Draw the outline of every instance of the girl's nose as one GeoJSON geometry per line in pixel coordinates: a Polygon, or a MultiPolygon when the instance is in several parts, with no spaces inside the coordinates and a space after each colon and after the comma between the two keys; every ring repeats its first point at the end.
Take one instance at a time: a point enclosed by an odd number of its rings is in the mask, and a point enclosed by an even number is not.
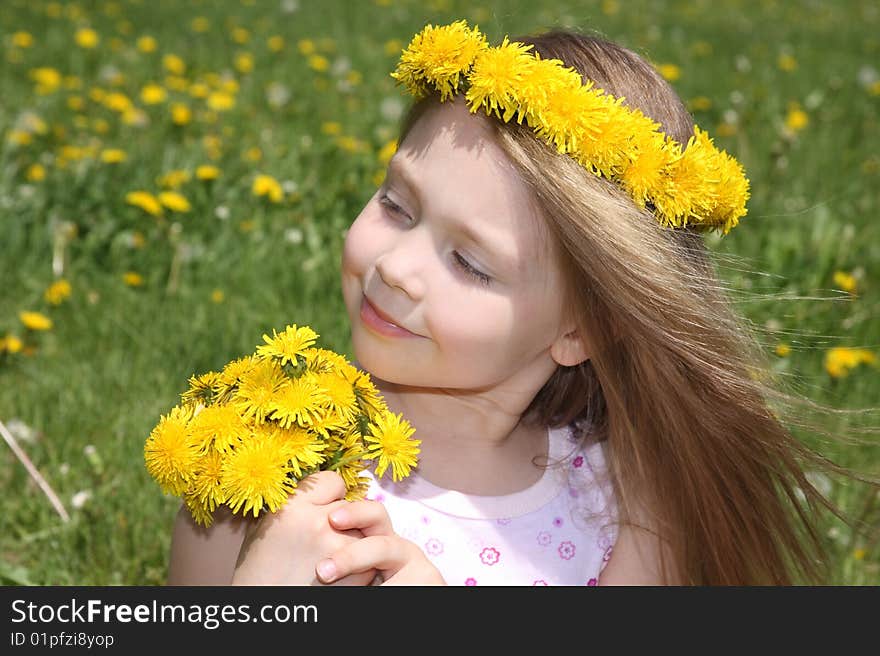
{"type": "Polygon", "coordinates": [[[401,240],[398,244],[381,255],[375,262],[376,271],[385,284],[389,287],[396,287],[403,291],[414,301],[421,300],[424,294],[423,274],[427,263],[424,256],[419,254],[419,250],[414,248],[411,242],[408,246],[402,242],[411,240],[401,240]]]}

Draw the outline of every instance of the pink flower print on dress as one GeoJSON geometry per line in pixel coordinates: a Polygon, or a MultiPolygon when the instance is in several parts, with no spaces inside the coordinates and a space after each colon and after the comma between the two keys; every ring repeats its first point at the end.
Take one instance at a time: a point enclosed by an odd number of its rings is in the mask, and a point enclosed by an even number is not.
{"type": "Polygon", "coordinates": [[[553,521],[553,526],[557,528],[561,527],[563,524],[563,519],[560,517],[555,517],[553,521]]]}
{"type": "Polygon", "coordinates": [[[548,584],[545,580],[541,579],[533,581],[533,586],[548,586],[548,584]]]}
{"type": "Polygon", "coordinates": [[[574,468],[579,468],[583,466],[584,460],[583,456],[579,455],[573,460],[572,464],[574,468]]]}
{"type": "Polygon", "coordinates": [[[511,520],[510,518],[500,518],[495,521],[499,525],[506,525],[510,524],[511,520]]]}
{"type": "Polygon", "coordinates": [[[547,546],[552,542],[552,537],[550,533],[546,531],[540,531],[537,536],[537,541],[539,545],[543,546],[547,546]]]}
{"type": "Polygon", "coordinates": [[[481,551],[480,555],[480,559],[483,564],[491,566],[497,564],[500,558],[500,552],[493,547],[486,547],[481,551]]]}
{"type": "Polygon", "coordinates": [[[558,551],[559,556],[563,559],[569,560],[574,557],[576,550],[575,545],[570,541],[564,541],[559,544],[558,551]]]}
{"type": "Polygon", "coordinates": [[[586,585],[589,586],[597,586],[598,582],[596,578],[590,578],[587,583],[586,585]]]}
{"type": "Polygon", "coordinates": [[[608,562],[611,556],[612,552],[612,547],[608,547],[605,551],[603,555],[603,562],[608,562]]]}
{"type": "Polygon", "coordinates": [[[428,524],[430,523],[430,518],[427,516],[422,516],[421,519],[422,523],[427,525],[428,524]]]}
{"type": "Polygon", "coordinates": [[[465,580],[465,585],[468,586],[476,586],[477,584],[477,580],[472,577],[470,577],[465,580]]]}
{"type": "Polygon", "coordinates": [[[430,538],[425,544],[425,550],[428,555],[438,555],[443,553],[443,545],[440,541],[435,538],[430,538]]]}

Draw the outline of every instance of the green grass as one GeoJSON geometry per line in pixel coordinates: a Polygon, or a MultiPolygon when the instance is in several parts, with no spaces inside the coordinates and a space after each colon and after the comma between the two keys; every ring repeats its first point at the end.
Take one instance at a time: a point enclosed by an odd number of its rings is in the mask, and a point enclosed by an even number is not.
{"type": "MultiPolygon", "coordinates": [[[[20,420],[38,435],[21,444],[61,497],[72,516],[65,525],[8,448],[1,448],[0,582],[16,584],[159,584],[164,581],[176,498],[163,497],[143,467],[143,442],[160,415],[174,405],[188,378],[252,351],[263,333],[293,322],[313,326],[326,347],[351,355],[337,268],[344,232],[374,190],[380,150],[395,134],[396,120],[379,110],[386,98],[405,99],[389,77],[400,49],[423,24],[469,18],[495,42],[502,36],[554,26],[591,28],[681,72],[674,85],[686,101],[705,96],[711,106],[694,111],[695,120],[743,162],[753,185],[748,217],[728,237],[709,241],[746,317],[767,332],[767,349],[786,342],[793,350],[775,364],[793,386],[816,401],[847,410],[878,405],[879,368],[863,365],[842,378],[831,378],[822,365],[828,348],[848,345],[877,351],[880,334],[880,257],[878,137],[880,14],[872,2],[483,2],[301,3],[293,13],[284,13],[285,2],[63,2],[11,0],[0,16],[0,334],[21,336],[34,352],[0,355],[0,421],[20,420]],[[167,84],[161,57],[172,52],[184,58],[188,85],[212,72],[238,81],[235,108],[206,115],[205,100],[171,89],[165,104],[144,106],[139,89],[149,81],[167,84]],[[191,171],[204,162],[218,165],[223,175],[210,186],[193,179],[180,188],[193,210],[157,219],[124,202],[128,190],[159,191],[157,177],[175,168],[191,171]],[[123,91],[144,112],[149,124],[133,127],[92,97],[94,88],[123,91]],[[113,166],[90,156],[59,166],[62,145],[124,149],[128,160],[113,166]],[[282,204],[272,204],[251,195],[251,180],[258,171],[292,183],[282,204]],[[44,301],[55,252],[64,254],[63,276],[72,284],[72,296],[57,307],[44,301]],[[69,81],[49,95],[36,94],[29,70],[53,66],[69,81]],[[17,317],[21,310],[40,310],[55,322],[49,332],[27,334],[17,317]],[[48,128],[25,145],[13,143],[27,113],[39,116],[48,128]],[[332,68],[316,72],[297,46],[311,38],[332,68]],[[352,153],[321,129],[326,120],[365,145],[352,153]],[[805,129],[787,136],[783,127],[793,102],[807,112],[805,129]],[[194,112],[189,125],[174,126],[168,116],[171,102],[185,102],[194,112]],[[74,32],[92,26],[102,40],[93,51],[73,45],[74,32]],[[834,290],[838,270],[856,275],[856,295],[834,290]],[[234,67],[237,53],[252,54],[254,69],[245,74],[234,67]],[[156,38],[158,50],[143,54],[135,44],[143,34],[156,38]],[[145,283],[136,289],[121,282],[125,271],[141,273],[145,283]],[[22,30],[33,36],[31,48],[15,47],[12,36],[22,30]],[[45,166],[45,180],[28,181],[27,171],[34,162],[45,166]],[[342,89],[346,63],[363,81],[342,89]],[[57,238],[61,225],[76,226],[69,244],[57,238]],[[195,17],[207,17],[211,30],[194,32],[195,17]],[[794,57],[794,71],[779,68],[780,54],[794,57]],[[76,509],[70,499],[83,490],[92,497],[76,509]],[[284,49],[273,53],[266,39],[282,36],[284,49]],[[235,42],[234,27],[248,30],[247,42],[235,42]],[[212,135],[221,141],[218,153],[204,143],[212,135]],[[260,162],[246,158],[255,146],[263,152],[260,162]],[[117,87],[112,82],[114,70],[125,76],[117,87]]],[[[858,535],[828,519],[823,529],[834,557],[835,583],[880,584],[880,549],[875,531],[858,535]]],[[[832,496],[847,511],[875,525],[880,521],[876,493],[861,486],[833,483],[832,496]]],[[[840,463],[877,474],[880,462],[876,447],[821,444],[822,451],[840,463]]],[[[865,423],[858,417],[840,417],[828,429],[841,434],[865,423]]]]}

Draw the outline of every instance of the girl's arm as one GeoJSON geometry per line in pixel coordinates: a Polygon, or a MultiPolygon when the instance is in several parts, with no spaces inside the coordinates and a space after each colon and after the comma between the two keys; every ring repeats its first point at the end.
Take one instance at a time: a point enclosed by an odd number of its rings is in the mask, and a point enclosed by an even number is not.
{"type": "Polygon", "coordinates": [[[672,555],[665,543],[648,530],[624,524],[620,529],[609,560],[599,577],[598,585],[635,585],[642,586],[681,585],[680,578],[672,566],[672,555]],[[672,570],[667,578],[663,576],[661,564],[661,551],[668,567],[672,570]]]}
{"type": "Polygon", "coordinates": [[[231,583],[237,560],[245,537],[248,519],[232,514],[227,508],[218,508],[213,524],[209,528],[202,527],[195,523],[188,509],[183,504],[176,517],[173,529],[168,578],[167,585],[227,585],[231,583]]]}

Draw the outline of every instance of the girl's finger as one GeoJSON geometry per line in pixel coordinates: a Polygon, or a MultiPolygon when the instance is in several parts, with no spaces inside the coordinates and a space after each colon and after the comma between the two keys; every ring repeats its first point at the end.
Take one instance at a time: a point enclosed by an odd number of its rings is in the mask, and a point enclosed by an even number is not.
{"type": "Polygon", "coordinates": [[[381,503],[374,501],[357,501],[347,503],[328,514],[331,525],[338,530],[343,530],[355,528],[360,529],[365,536],[393,535],[393,529],[391,521],[386,509],[381,503]]]}
{"type": "Polygon", "coordinates": [[[324,505],[343,498],[347,492],[347,487],[341,475],[334,471],[322,470],[308,476],[298,483],[296,494],[306,497],[313,503],[317,505],[324,505]]]}
{"type": "Polygon", "coordinates": [[[405,565],[409,558],[408,548],[403,540],[385,536],[370,536],[352,543],[340,549],[329,558],[320,561],[316,567],[317,576],[323,583],[329,583],[342,577],[374,569],[389,573],[386,578],[390,577],[405,565]]]}

